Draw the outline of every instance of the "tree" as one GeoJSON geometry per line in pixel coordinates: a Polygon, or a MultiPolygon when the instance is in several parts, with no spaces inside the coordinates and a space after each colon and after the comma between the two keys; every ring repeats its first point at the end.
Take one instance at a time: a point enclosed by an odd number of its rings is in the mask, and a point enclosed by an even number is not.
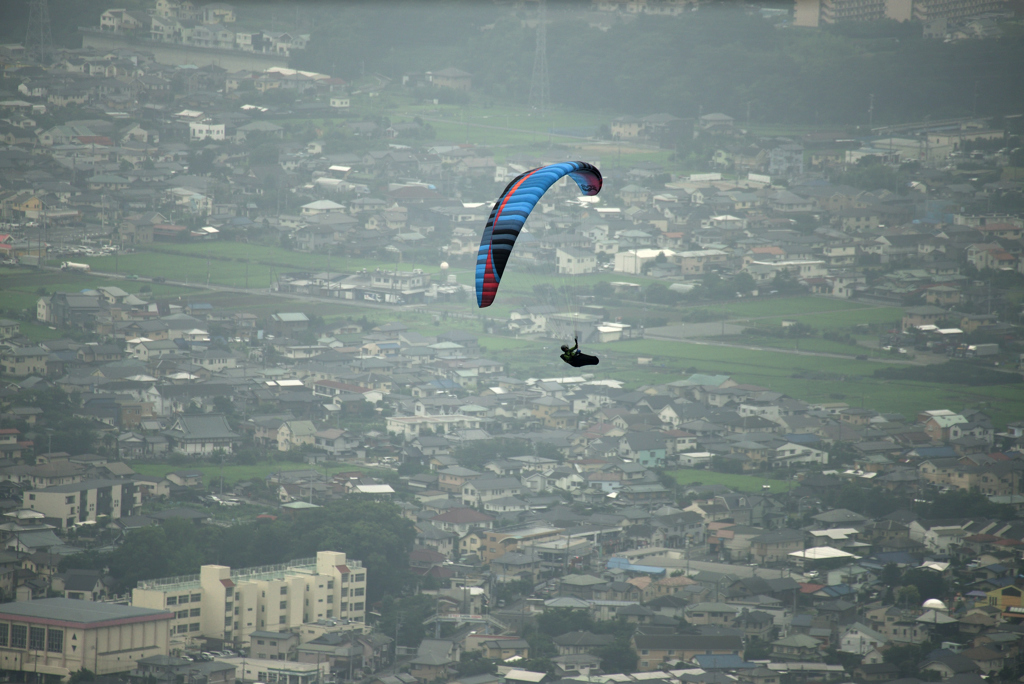
{"type": "Polygon", "coordinates": [[[944,599],[949,593],[946,582],[939,573],[930,570],[919,568],[915,568],[905,572],[899,583],[913,587],[918,591],[918,597],[926,599],[933,598],[944,599]]]}
{"type": "Polygon", "coordinates": [[[360,560],[367,569],[367,602],[379,601],[386,593],[399,594],[408,582],[408,553],[415,538],[415,528],[393,505],[349,498],[269,523],[255,522],[224,528],[213,526],[196,527],[182,521],[171,521],[161,526],[142,529],[128,537],[123,545],[107,553],[88,552],[71,556],[62,561],[61,568],[109,568],[121,592],[130,589],[140,580],[197,573],[202,564],[220,564],[238,568],[281,563],[291,559],[313,557],[319,550],[341,550],[354,560],[360,560]]]}
{"type": "Polygon", "coordinates": [[[910,585],[898,587],[896,594],[897,598],[897,603],[907,607],[915,607],[921,603],[921,596],[919,591],[916,586],[910,585]]]}
{"type": "Polygon", "coordinates": [[[595,650],[595,655],[601,658],[601,668],[606,673],[613,674],[620,673],[625,674],[635,672],[638,660],[638,655],[631,645],[629,639],[617,638],[613,643],[595,650]]]}
{"type": "Polygon", "coordinates": [[[597,300],[601,301],[610,299],[614,297],[614,287],[609,283],[605,281],[602,281],[595,284],[593,288],[593,295],[597,300]]]}
{"type": "Polygon", "coordinates": [[[483,657],[482,651],[466,651],[461,654],[460,661],[456,667],[460,677],[469,677],[484,674],[494,674],[498,665],[492,660],[483,657]]]}
{"type": "Polygon", "coordinates": [[[96,677],[94,672],[84,667],[79,670],[71,673],[69,680],[70,684],[83,684],[94,681],[96,677]]]}
{"type": "Polygon", "coordinates": [[[540,632],[551,637],[575,631],[592,631],[594,627],[594,621],[589,611],[582,611],[569,608],[560,608],[546,611],[537,618],[537,626],[540,632]]]}

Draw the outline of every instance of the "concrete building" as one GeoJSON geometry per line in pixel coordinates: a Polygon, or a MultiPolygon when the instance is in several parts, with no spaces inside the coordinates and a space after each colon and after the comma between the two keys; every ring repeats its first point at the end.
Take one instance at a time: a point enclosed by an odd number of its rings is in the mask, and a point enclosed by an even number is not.
{"type": "Polygon", "coordinates": [[[99,675],[131,671],[138,659],[169,654],[169,625],[173,615],[164,610],[61,598],[51,598],[0,605],[0,667],[9,675],[14,672],[31,673],[35,676],[49,675],[66,679],[70,674],[85,668],[99,675]]]}
{"type": "Polygon", "coordinates": [[[66,530],[82,523],[95,523],[102,515],[114,520],[136,514],[141,508],[141,494],[133,481],[123,480],[104,480],[96,479],[32,490],[23,493],[23,507],[39,512],[66,530]]]}
{"type": "Polygon", "coordinates": [[[320,551],[316,558],[298,559],[282,564],[233,570],[228,566],[204,565],[199,574],[142,581],[132,593],[132,606],[174,610],[174,619],[171,624],[172,638],[176,643],[187,643],[196,637],[220,639],[237,647],[248,644],[254,631],[285,631],[300,627],[304,623],[331,618],[363,622],[365,617],[366,572],[360,561],[348,560],[344,552],[320,551]]]}

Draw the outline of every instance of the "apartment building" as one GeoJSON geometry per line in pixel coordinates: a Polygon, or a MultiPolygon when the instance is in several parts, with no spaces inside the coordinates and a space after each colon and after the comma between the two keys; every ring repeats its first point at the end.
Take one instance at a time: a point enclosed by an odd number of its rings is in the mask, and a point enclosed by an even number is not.
{"type": "Polygon", "coordinates": [[[39,512],[65,530],[81,523],[95,523],[102,515],[112,520],[137,514],[141,507],[141,493],[133,481],[110,479],[93,479],[78,482],[25,491],[23,495],[23,507],[39,512]]]}
{"type": "Polygon", "coordinates": [[[297,559],[284,564],[238,569],[217,565],[203,565],[199,574],[142,581],[133,592],[131,605],[173,611],[174,619],[171,624],[171,638],[177,647],[197,637],[220,639],[237,647],[248,645],[253,632],[287,631],[318,620],[339,619],[362,623],[365,617],[366,572],[360,561],[348,560],[344,552],[320,551],[315,558],[297,559]]]}

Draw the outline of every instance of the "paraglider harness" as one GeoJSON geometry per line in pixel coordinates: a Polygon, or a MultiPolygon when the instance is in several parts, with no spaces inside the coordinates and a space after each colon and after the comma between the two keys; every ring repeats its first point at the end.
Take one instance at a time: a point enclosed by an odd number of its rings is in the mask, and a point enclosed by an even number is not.
{"type": "Polygon", "coordinates": [[[562,353],[559,357],[566,363],[574,367],[579,367],[599,364],[599,360],[597,357],[585,354],[579,351],[578,339],[574,338],[574,345],[571,349],[566,345],[561,345],[562,353]]]}

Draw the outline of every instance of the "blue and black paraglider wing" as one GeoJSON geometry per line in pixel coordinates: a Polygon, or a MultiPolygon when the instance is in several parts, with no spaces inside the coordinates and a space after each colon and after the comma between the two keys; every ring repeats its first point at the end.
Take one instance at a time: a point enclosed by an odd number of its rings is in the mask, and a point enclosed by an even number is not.
{"type": "Polygon", "coordinates": [[[516,241],[527,219],[539,200],[555,182],[567,175],[574,180],[584,195],[598,195],[604,182],[600,172],[595,166],[585,162],[576,161],[558,163],[532,170],[517,177],[504,189],[493,207],[483,232],[476,265],[476,285],[477,303],[480,308],[487,307],[494,301],[504,270],[516,241]]]}

